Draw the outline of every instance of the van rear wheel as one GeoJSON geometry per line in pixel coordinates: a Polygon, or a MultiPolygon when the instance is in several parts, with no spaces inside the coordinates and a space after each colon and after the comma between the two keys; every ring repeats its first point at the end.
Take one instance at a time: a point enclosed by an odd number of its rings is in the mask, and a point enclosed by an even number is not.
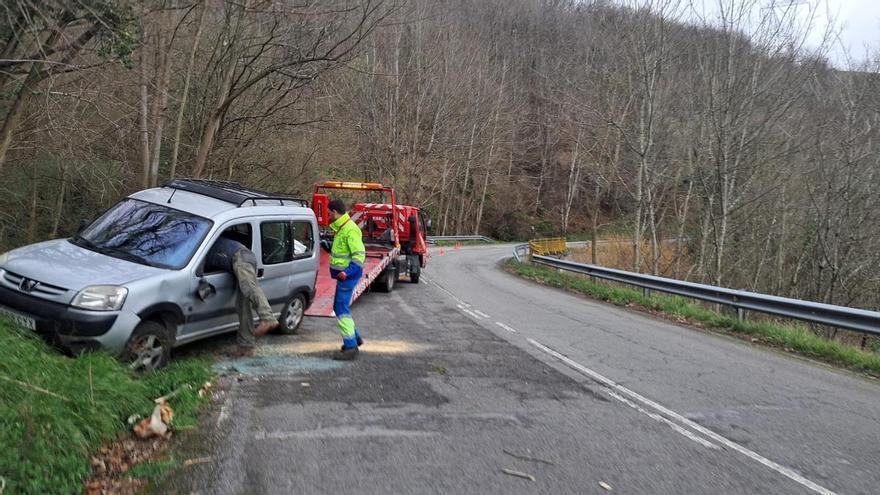
{"type": "Polygon", "coordinates": [[[285,305],[281,312],[279,321],[281,325],[277,333],[286,334],[295,334],[303,321],[305,308],[305,297],[301,294],[297,294],[285,305]]]}
{"type": "Polygon", "coordinates": [[[126,345],[123,356],[123,361],[134,371],[140,373],[146,373],[154,371],[164,366],[170,361],[171,351],[174,342],[174,338],[171,332],[164,324],[151,320],[147,320],[140,323],[135,329],[126,345]]]}

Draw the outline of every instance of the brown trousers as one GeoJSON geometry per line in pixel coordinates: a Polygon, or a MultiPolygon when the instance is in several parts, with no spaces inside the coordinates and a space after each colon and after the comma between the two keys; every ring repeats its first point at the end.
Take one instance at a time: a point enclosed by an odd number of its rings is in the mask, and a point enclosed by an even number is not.
{"type": "Polygon", "coordinates": [[[241,259],[240,253],[236,253],[233,258],[233,271],[237,281],[236,309],[240,323],[237,336],[238,344],[244,347],[252,347],[256,346],[254,334],[254,310],[260,322],[278,323],[265,295],[259,285],[254,265],[241,259]]]}

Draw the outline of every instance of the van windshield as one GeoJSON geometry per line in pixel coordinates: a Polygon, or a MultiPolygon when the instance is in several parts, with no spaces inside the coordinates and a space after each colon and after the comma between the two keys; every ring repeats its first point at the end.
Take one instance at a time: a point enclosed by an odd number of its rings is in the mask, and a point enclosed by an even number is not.
{"type": "Polygon", "coordinates": [[[207,219],[160,205],[129,198],[118,203],[71,240],[76,245],[110,256],[160,268],[180,269],[187,264],[211,227],[213,222],[207,219]]]}

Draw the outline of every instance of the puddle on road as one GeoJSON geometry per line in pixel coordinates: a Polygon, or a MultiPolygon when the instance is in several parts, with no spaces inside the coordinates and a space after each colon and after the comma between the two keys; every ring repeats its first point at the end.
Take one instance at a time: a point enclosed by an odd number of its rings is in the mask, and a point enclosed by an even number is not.
{"type": "MultiPolygon", "coordinates": [[[[238,374],[250,376],[289,375],[317,371],[327,371],[340,368],[349,364],[330,359],[330,354],[340,348],[338,339],[311,339],[258,346],[255,357],[224,359],[214,364],[213,369],[219,374],[238,374]],[[311,354],[321,354],[324,356],[311,356],[311,354]]],[[[427,346],[400,340],[377,340],[368,340],[361,348],[362,358],[372,354],[400,354],[422,352],[427,346]]]]}
{"type": "Polygon", "coordinates": [[[251,376],[278,375],[290,375],[313,371],[326,371],[340,368],[346,364],[328,359],[292,354],[276,355],[264,355],[247,358],[230,359],[218,362],[213,367],[218,374],[232,374],[236,373],[251,376]]]}

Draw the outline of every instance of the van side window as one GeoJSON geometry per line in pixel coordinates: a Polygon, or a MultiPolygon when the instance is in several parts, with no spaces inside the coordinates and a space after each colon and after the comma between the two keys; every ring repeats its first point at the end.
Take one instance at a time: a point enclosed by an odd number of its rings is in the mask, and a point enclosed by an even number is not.
{"type": "Polygon", "coordinates": [[[293,237],[291,222],[286,221],[261,222],[262,261],[264,265],[268,265],[282,263],[292,261],[293,257],[292,241],[293,237]]]}
{"type": "MultiPolygon", "coordinates": [[[[236,241],[242,244],[249,249],[253,251],[253,237],[250,223],[243,223],[228,227],[221,233],[219,237],[228,238],[236,241]]],[[[205,260],[204,273],[214,273],[226,271],[225,267],[215,266],[214,265],[210,256],[205,260]]]]}
{"type": "Polygon", "coordinates": [[[311,222],[301,221],[293,221],[294,254],[296,258],[305,257],[310,257],[313,250],[314,240],[311,222]]]}

